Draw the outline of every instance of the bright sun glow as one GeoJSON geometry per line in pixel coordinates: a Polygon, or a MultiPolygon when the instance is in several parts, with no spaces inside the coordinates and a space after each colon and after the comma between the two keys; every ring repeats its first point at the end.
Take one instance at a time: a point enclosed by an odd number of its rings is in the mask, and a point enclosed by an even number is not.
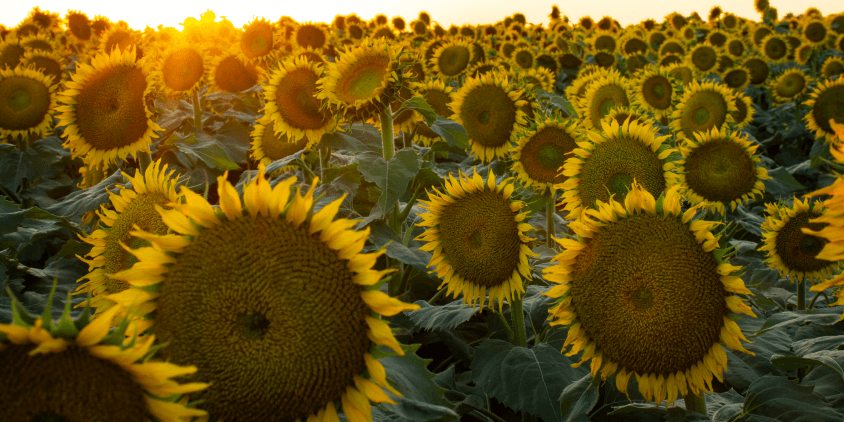
{"type": "MultiPolygon", "coordinates": [[[[740,16],[756,19],[758,15],[753,8],[753,0],[744,0],[739,3],[725,1],[659,0],[603,0],[596,2],[565,2],[557,0],[526,0],[517,2],[498,0],[437,0],[422,2],[406,0],[380,1],[309,0],[252,3],[212,0],[199,3],[156,0],[135,2],[126,2],[91,0],[3,0],[0,6],[0,24],[13,28],[26,17],[34,6],[63,15],[70,9],[82,11],[92,17],[96,15],[106,16],[113,21],[125,20],[132,28],[140,30],[147,26],[156,27],[160,24],[181,29],[180,23],[188,17],[197,17],[207,9],[213,10],[218,17],[225,16],[237,27],[241,27],[256,17],[264,17],[273,21],[284,14],[298,21],[331,22],[335,15],[355,13],[363,19],[370,19],[380,12],[390,17],[401,16],[408,20],[415,19],[423,8],[439,23],[445,27],[452,25],[494,23],[517,12],[524,13],[530,23],[547,23],[552,4],[559,5],[563,14],[574,20],[587,15],[597,19],[605,15],[612,16],[623,25],[634,24],[649,18],[658,18],[675,11],[687,16],[696,10],[703,17],[714,5],[721,5],[725,10],[740,16]]],[[[807,2],[800,0],[771,0],[771,5],[779,10],[781,16],[789,12],[800,14],[807,8],[807,2]]],[[[841,12],[841,7],[833,2],[818,2],[817,8],[824,14],[841,12]]]]}

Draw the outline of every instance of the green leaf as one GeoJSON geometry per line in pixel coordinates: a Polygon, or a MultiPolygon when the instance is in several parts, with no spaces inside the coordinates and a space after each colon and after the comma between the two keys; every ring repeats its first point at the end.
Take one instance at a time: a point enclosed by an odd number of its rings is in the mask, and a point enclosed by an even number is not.
{"type": "Polygon", "coordinates": [[[705,394],[707,415],[714,421],[726,421],[742,412],[744,397],[731,388],[730,390],[720,393],[705,394]]]}
{"type": "Polygon", "coordinates": [[[219,129],[214,137],[219,140],[227,155],[231,160],[237,163],[246,163],[248,151],[251,145],[251,140],[249,130],[244,124],[232,121],[227,122],[219,129]]]}
{"type": "Polygon", "coordinates": [[[52,136],[35,141],[27,150],[22,152],[13,145],[4,145],[0,152],[0,182],[2,186],[12,191],[17,191],[25,177],[33,185],[44,176],[50,166],[63,158],[70,155],[69,151],[63,148],[61,140],[57,137],[52,136]]]}
{"type": "Polygon", "coordinates": [[[352,163],[344,166],[334,167],[329,167],[324,169],[322,182],[325,184],[331,184],[346,192],[351,195],[354,195],[360,185],[361,175],[358,169],[358,163],[352,163]]]}
{"type": "Polygon", "coordinates": [[[385,248],[387,256],[394,258],[404,263],[408,264],[425,274],[429,271],[427,266],[431,258],[431,254],[421,250],[417,247],[412,246],[417,241],[411,241],[411,248],[404,245],[401,239],[395,231],[382,221],[378,221],[370,224],[370,240],[376,248],[385,248]]]}
{"type": "Polygon", "coordinates": [[[358,167],[365,180],[375,184],[381,189],[382,193],[378,201],[383,215],[388,215],[395,206],[398,200],[404,195],[409,183],[420,170],[418,155],[411,149],[401,149],[388,163],[378,154],[371,152],[360,153],[357,157],[358,167]]]}
{"type": "Polygon", "coordinates": [[[833,409],[825,398],[817,393],[813,392],[813,387],[800,386],[784,377],[766,375],[754,382],[747,390],[742,414],[747,415],[755,415],[773,418],[780,421],[801,422],[840,422],[844,416],[833,409]]]}
{"type": "Polygon", "coordinates": [[[427,125],[430,126],[434,124],[437,119],[437,114],[427,102],[421,97],[412,97],[403,103],[398,110],[394,111],[394,116],[398,116],[403,110],[415,110],[424,118],[427,125]]]}
{"type": "Polygon", "coordinates": [[[597,403],[599,395],[599,389],[601,382],[600,377],[593,378],[589,373],[573,383],[568,385],[564,390],[559,399],[561,414],[564,418],[564,422],[587,422],[590,420],[587,415],[597,403]]]}
{"type": "Polygon", "coordinates": [[[563,111],[570,118],[577,118],[578,115],[575,109],[569,101],[558,95],[551,93],[542,92],[538,96],[539,99],[543,99],[547,100],[549,104],[563,111]]]}
{"type": "Polygon", "coordinates": [[[462,125],[451,120],[438,116],[437,116],[436,120],[430,127],[431,130],[441,136],[450,145],[465,150],[471,147],[468,142],[469,137],[462,125]]]}
{"type": "MultiPolygon", "coordinates": [[[[119,169],[96,185],[88,188],[76,191],[66,196],[59,202],[52,206],[47,208],[48,212],[69,218],[76,218],[81,217],[84,213],[95,210],[102,204],[109,201],[108,191],[115,191],[114,187],[119,183],[123,183],[123,175],[119,169]]],[[[130,186],[130,183],[126,183],[125,186],[130,186]]]]}
{"type": "Polygon", "coordinates": [[[292,163],[297,160],[301,160],[301,157],[304,152],[304,150],[295,153],[286,157],[281,158],[270,163],[265,169],[265,173],[268,177],[275,172],[284,168],[288,166],[292,163]]]}
{"type": "Polygon", "coordinates": [[[405,355],[380,358],[379,361],[385,368],[389,381],[404,397],[398,397],[389,392],[386,393],[399,404],[395,405],[385,403],[381,405],[385,409],[403,418],[422,422],[431,420],[454,421],[458,420],[458,415],[453,409],[453,405],[444,398],[445,390],[434,382],[435,375],[428,370],[426,366],[432,360],[424,360],[415,354],[416,349],[421,345],[416,344],[405,349],[405,355]]]}
{"type": "Polygon", "coordinates": [[[768,173],[772,178],[772,179],[762,181],[764,182],[766,191],[771,193],[776,198],[785,200],[784,199],[793,195],[797,191],[805,189],[807,188],[796,180],[790,172],[784,167],[779,167],[768,171],[768,173]]]}
{"type": "Polygon", "coordinates": [[[445,330],[453,329],[462,323],[467,321],[476,313],[481,310],[470,307],[464,306],[461,299],[447,304],[444,306],[436,306],[428,304],[427,301],[421,300],[415,302],[421,308],[409,314],[410,319],[419,327],[430,330],[434,329],[445,330]]]}
{"type": "Polygon", "coordinates": [[[562,422],[558,400],[567,386],[584,377],[589,372],[586,365],[576,368],[571,367],[572,361],[555,348],[544,343],[532,348],[517,347],[506,341],[492,339],[482,342],[476,350],[471,368],[474,382],[488,393],[512,409],[540,416],[546,422],[562,422]]]}
{"type": "Polygon", "coordinates": [[[175,144],[179,151],[185,154],[193,160],[199,160],[209,167],[224,170],[235,170],[241,168],[238,164],[231,160],[221,141],[202,132],[196,132],[188,138],[175,144]]]}
{"type": "Polygon", "coordinates": [[[789,370],[818,365],[823,365],[835,371],[840,375],[844,375],[841,366],[836,362],[835,357],[839,357],[844,356],[844,351],[830,351],[822,351],[808,354],[802,357],[796,356],[787,356],[777,355],[771,358],[772,364],[778,368],[785,370],[789,370]]]}

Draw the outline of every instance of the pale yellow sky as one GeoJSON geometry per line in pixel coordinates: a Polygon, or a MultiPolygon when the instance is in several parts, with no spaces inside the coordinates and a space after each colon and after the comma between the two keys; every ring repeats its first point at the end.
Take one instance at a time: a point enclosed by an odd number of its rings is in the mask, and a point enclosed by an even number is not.
{"type": "MultiPolygon", "coordinates": [[[[382,12],[390,17],[401,16],[409,21],[415,18],[423,7],[434,20],[446,27],[451,24],[464,24],[493,23],[517,12],[523,12],[530,23],[547,23],[551,7],[555,3],[572,21],[588,15],[596,19],[608,14],[624,25],[636,23],[648,18],[661,19],[674,10],[687,16],[696,10],[704,18],[713,5],[721,5],[723,9],[743,17],[758,19],[751,0],[743,0],[739,3],[730,1],[698,0],[599,0],[595,1],[525,0],[429,0],[424,2],[415,0],[365,1],[341,0],[290,0],[267,2],[245,2],[234,0],[206,0],[202,2],[182,2],[170,0],[127,1],[77,0],[3,0],[0,4],[0,24],[10,27],[17,25],[36,4],[42,9],[65,15],[68,9],[79,10],[90,16],[103,15],[114,21],[123,20],[136,29],[162,24],[180,29],[179,23],[189,16],[197,17],[208,8],[220,16],[225,16],[239,28],[257,16],[274,20],[283,15],[288,15],[300,22],[309,21],[330,22],[335,15],[355,13],[367,20],[382,12]]],[[[811,6],[816,7],[825,15],[844,11],[844,1],[769,0],[779,11],[781,16],[788,12],[801,13],[811,6]]]]}

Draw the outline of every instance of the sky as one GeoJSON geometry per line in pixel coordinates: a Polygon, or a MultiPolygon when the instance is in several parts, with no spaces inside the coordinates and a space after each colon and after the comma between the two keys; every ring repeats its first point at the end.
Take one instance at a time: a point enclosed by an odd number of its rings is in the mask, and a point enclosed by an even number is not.
{"type": "MultiPolygon", "coordinates": [[[[241,27],[257,17],[264,17],[272,21],[285,14],[298,21],[331,22],[335,15],[355,13],[363,19],[370,19],[380,12],[390,17],[401,16],[409,22],[417,17],[422,7],[442,26],[497,22],[517,12],[523,13],[529,22],[547,24],[552,5],[556,4],[572,21],[588,15],[597,20],[606,15],[612,16],[623,25],[634,24],[651,17],[658,20],[675,11],[687,16],[696,10],[704,18],[713,6],[720,5],[724,10],[740,16],[756,20],[760,17],[753,8],[753,0],[729,1],[699,0],[600,0],[593,1],[555,0],[430,0],[426,1],[410,0],[370,1],[340,0],[287,0],[267,2],[249,2],[226,0],[206,0],[202,2],[185,2],[168,0],[121,1],[83,0],[1,0],[0,5],[0,24],[13,28],[26,17],[34,6],[65,16],[68,9],[82,11],[92,18],[96,15],[105,15],[112,21],[125,20],[132,28],[141,30],[147,26],[156,27],[160,24],[181,29],[180,23],[190,16],[197,18],[207,9],[213,10],[218,17],[225,16],[237,27],[241,27]]],[[[777,8],[781,17],[789,12],[801,13],[811,6],[817,7],[824,15],[844,12],[844,1],[770,0],[771,5],[777,8]]]]}

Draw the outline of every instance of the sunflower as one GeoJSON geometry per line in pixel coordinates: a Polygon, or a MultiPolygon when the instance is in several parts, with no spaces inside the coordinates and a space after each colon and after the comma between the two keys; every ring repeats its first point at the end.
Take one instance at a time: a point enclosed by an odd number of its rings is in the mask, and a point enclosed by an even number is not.
{"type": "Polygon", "coordinates": [[[802,69],[796,68],[790,68],[769,82],[768,91],[772,103],[776,105],[780,105],[797,100],[802,94],[806,92],[810,82],[810,78],[802,69]]]}
{"type": "Polygon", "coordinates": [[[560,171],[569,153],[577,147],[577,125],[570,120],[566,122],[547,118],[533,129],[525,132],[520,136],[518,144],[514,147],[511,153],[513,161],[512,170],[517,173],[517,178],[523,185],[542,192],[548,189],[554,191],[567,179],[560,171]]]}
{"type": "Polygon", "coordinates": [[[779,270],[780,276],[801,281],[806,280],[825,281],[841,267],[840,262],[816,258],[826,244],[830,243],[829,239],[802,232],[803,227],[812,232],[820,232],[830,224],[819,222],[812,222],[827,213],[828,208],[817,200],[811,207],[808,200],[801,201],[795,198],[791,208],[783,204],[766,203],[767,215],[762,225],[763,245],[758,250],[767,252],[766,262],[771,268],[779,270]]]}
{"type": "Polygon", "coordinates": [[[494,72],[477,77],[467,79],[462,87],[454,93],[454,100],[449,106],[454,112],[451,118],[462,125],[467,132],[472,150],[483,162],[490,162],[496,157],[501,158],[506,155],[510,142],[516,141],[519,127],[527,124],[525,113],[519,109],[527,103],[521,97],[522,91],[511,88],[507,76],[494,72]]]}
{"type": "Polygon", "coordinates": [[[277,69],[273,71],[267,84],[263,87],[265,99],[264,114],[274,121],[274,133],[284,134],[287,139],[298,139],[305,137],[313,144],[318,143],[323,134],[333,131],[339,124],[338,118],[327,107],[323,107],[321,100],[317,98],[318,92],[318,83],[323,72],[323,66],[319,64],[310,62],[303,58],[289,58],[280,62],[277,69]]]}
{"type": "Polygon", "coordinates": [[[67,23],[68,31],[70,34],[74,43],[87,43],[92,37],[92,32],[91,23],[87,15],[79,11],[69,10],[65,17],[67,23]]]}
{"type": "Polygon", "coordinates": [[[318,84],[320,88],[317,98],[326,100],[342,109],[347,116],[362,120],[366,120],[377,115],[394,97],[403,80],[396,56],[400,52],[389,46],[388,42],[382,39],[367,41],[345,53],[341,53],[337,61],[330,64],[318,84]]]}
{"type": "Polygon", "coordinates": [[[734,35],[730,35],[724,45],[724,52],[734,59],[740,59],[744,58],[748,50],[747,44],[744,38],[740,36],[734,35]]]}
{"type": "Polygon", "coordinates": [[[167,165],[161,166],[160,161],[156,161],[143,173],[136,169],[134,178],[123,174],[132,184],[131,188],[120,187],[119,195],[108,191],[113,211],[103,205],[97,213],[101,226],[90,234],[79,239],[93,246],[86,258],[78,257],[89,265],[89,272],[77,281],[89,280],[77,288],[74,294],[84,294],[91,292],[93,297],[77,306],[87,305],[96,308],[96,317],[111,308],[115,304],[105,296],[126,290],[129,286],[123,281],[110,278],[111,275],[130,268],[138,260],[125,249],[136,249],[150,244],[145,240],[135,237],[129,233],[137,227],[158,235],[164,235],[169,231],[156,211],[156,206],[167,208],[180,199],[175,190],[177,183],[173,178],[174,170],[167,172],[167,165]]]}
{"type": "MultiPolygon", "coordinates": [[[[449,118],[454,114],[449,105],[453,100],[453,92],[451,86],[447,86],[441,79],[428,79],[423,82],[415,83],[411,84],[411,89],[419,96],[423,98],[440,117],[449,118]]],[[[441,139],[440,135],[434,132],[422,120],[417,127],[415,137],[424,146],[429,147],[433,145],[437,140],[441,139]]]]}
{"type": "Polygon", "coordinates": [[[207,72],[205,54],[200,48],[189,44],[179,44],[169,48],[163,53],[158,65],[152,73],[152,78],[163,87],[166,94],[172,96],[177,96],[183,93],[190,95],[195,91],[199,90],[205,78],[207,72]]]}
{"type": "Polygon", "coordinates": [[[138,48],[138,34],[132,29],[127,26],[129,25],[119,23],[113,26],[102,34],[98,52],[108,54],[112,53],[116,49],[125,52],[134,49],[136,54],[135,59],[139,58],[141,54],[138,48]]]}
{"type": "Polygon", "coordinates": [[[759,45],[759,48],[765,59],[769,64],[778,64],[788,62],[788,57],[792,52],[792,48],[785,37],[779,34],[770,34],[763,39],[759,45]]]}
{"type": "Polygon", "coordinates": [[[253,87],[253,86],[259,82],[259,68],[233,49],[231,51],[223,53],[212,62],[208,76],[209,87],[215,91],[224,91],[232,93],[237,93],[253,87]]]}
{"type": "Polygon", "coordinates": [[[562,68],[569,69],[576,69],[583,64],[583,58],[579,55],[572,52],[568,52],[563,54],[558,57],[558,63],[562,68]]]}
{"type": "Polygon", "coordinates": [[[634,97],[633,91],[628,80],[624,77],[617,73],[611,73],[596,80],[589,84],[585,97],[582,101],[580,106],[583,111],[582,115],[585,129],[596,129],[600,127],[603,119],[614,106],[630,106],[630,99],[634,97]]]}
{"type": "Polygon", "coordinates": [[[751,98],[742,92],[737,92],[735,95],[735,100],[734,102],[736,109],[735,111],[730,113],[734,121],[732,126],[738,129],[745,127],[752,122],[755,111],[751,98]]]}
{"type": "Polygon", "coordinates": [[[635,374],[639,389],[646,401],[660,403],[667,398],[669,406],[680,396],[712,392],[712,376],[723,382],[722,372],[727,366],[727,355],[719,340],[729,348],[753,354],[741,345],[740,340],[747,341],[729,313],[742,313],[755,317],[751,310],[737,294],[751,294],[739,277],[731,275],[742,268],[725,263],[722,250],[716,250],[719,241],[709,230],[719,222],[692,220],[696,207],[681,214],[681,198],[675,185],[656,200],[650,192],[635,182],[623,203],[599,201],[597,209],[589,210],[581,221],[570,226],[578,235],[578,239],[557,239],[565,251],[555,257],[559,263],[545,270],[546,279],[554,285],[545,295],[558,299],[550,310],[553,325],[569,325],[564,347],[572,346],[567,357],[584,351],[576,367],[590,360],[591,375],[595,378],[600,370],[602,380],[614,375],[616,388],[627,395],[628,380],[635,374]]]}
{"type": "Polygon", "coordinates": [[[656,121],[650,117],[643,109],[635,106],[618,106],[612,108],[604,119],[605,122],[609,123],[612,121],[616,121],[619,126],[623,126],[624,122],[629,119],[632,121],[636,121],[641,125],[652,127],[656,125],[656,121]]]}
{"type": "Polygon", "coordinates": [[[659,50],[659,56],[663,57],[670,54],[675,54],[681,56],[685,56],[686,52],[686,49],[683,45],[683,43],[676,39],[670,39],[665,41],[660,45],[659,50]]]}
{"type": "Polygon", "coordinates": [[[52,128],[54,111],[56,107],[56,86],[52,82],[52,78],[31,67],[20,67],[0,69],[0,140],[9,137],[23,137],[39,139],[49,134],[52,128]]]}
{"type": "Polygon", "coordinates": [[[834,56],[830,56],[826,59],[825,59],[821,67],[820,73],[822,78],[827,79],[831,78],[838,75],[844,75],[844,58],[834,56]]]}
{"type": "Polygon", "coordinates": [[[700,83],[694,80],[686,89],[683,96],[671,117],[670,127],[677,137],[678,141],[684,139],[692,139],[692,133],[707,131],[713,128],[720,129],[733,121],[731,113],[735,110],[734,94],[726,86],[713,82],[700,83]]]}
{"type": "Polygon", "coordinates": [[[750,83],[754,85],[759,86],[765,83],[770,73],[768,62],[760,56],[753,55],[747,58],[746,58],[742,65],[748,69],[750,73],[750,83]]]}
{"type": "Polygon", "coordinates": [[[112,333],[109,328],[118,308],[106,313],[101,318],[90,320],[87,312],[75,320],[71,318],[69,304],[58,321],[49,320],[54,290],[50,295],[44,316],[38,318],[19,311],[22,307],[12,299],[15,318],[13,324],[0,324],[0,360],[5,364],[0,367],[0,376],[4,381],[0,401],[5,421],[98,421],[113,420],[147,422],[153,421],[176,422],[197,416],[204,416],[206,412],[184,406],[180,400],[181,394],[197,392],[208,387],[205,383],[180,384],[172,378],[196,372],[196,367],[178,365],[151,359],[154,336],[134,339],[130,342],[124,342],[125,324],[112,333]]]}
{"type": "Polygon", "coordinates": [[[524,81],[524,83],[527,90],[535,90],[540,89],[546,92],[553,93],[554,91],[554,83],[557,76],[550,70],[543,67],[539,67],[530,69],[524,72],[521,72],[512,76],[521,77],[524,81]]]}
{"type": "Polygon", "coordinates": [[[636,34],[631,33],[626,35],[620,40],[619,45],[620,46],[619,51],[624,57],[628,58],[639,55],[646,55],[648,50],[648,45],[644,38],[636,34]]]}
{"type": "Polygon", "coordinates": [[[804,116],[808,130],[815,132],[816,139],[824,138],[826,142],[831,142],[835,136],[835,132],[830,123],[831,120],[839,124],[844,123],[844,77],[819,82],[817,86],[810,94],[810,99],[803,103],[812,110],[804,116]]]}
{"type": "Polygon", "coordinates": [[[153,246],[131,251],[140,260],[133,269],[114,275],[134,287],[110,298],[121,304],[136,302],[147,306],[154,320],[153,331],[168,346],[159,353],[170,362],[192,362],[199,368],[194,379],[211,381],[212,387],[194,396],[211,415],[220,419],[250,421],[337,418],[334,401],[340,401],[348,420],[370,420],[371,402],[393,402],[375,383],[398,394],[387,382],[384,369],[369,352],[376,345],[388,346],[400,355],[404,352],[381,315],[391,316],[420,306],[401,302],[372,287],[388,272],[371,269],[382,252],[361,254],[370,230],[353,231],[354,221],[334,219],[343,197],[313,212],[315,182],[305,195],[290,190],[297,178],[291,177],[271,187],[260,164],[257,176],[245,186],[242,199],[224,175],[217,179],[220,207],[217,211],[201,196],[183,187],[186,203],[174,210],[158,209],[166,225],[178,234],[159,236],[138,230],[132,234],[149,241],[153,246]]]}
{"type": "Polygon", "coordinates": [[[295,46],[315,50],[320,50],[328,45],[329,39],[329,33],[321,26],[311,22],[305,22],[297,27],[291,38],[295,46]]]}
{"type": "Polygon", "coordinates": [[[53,86],[58,85],[62,80],[64,76],[64,70],[63,57],[58,53],[54,52],[50,53],[38,51],[27,51],[24,55],[21,62],[21,67],[32,67],[41,72],[50,79],[53,86]]]}
{"type": "Polygon", "coordinates": [[[20,43],[26,51],[39,50],[43,52],[58,52],[60,49],[58,45],[53,41],[51,36],[43,33],[39,33],[20,38],[20,43]]]}
{"type": "Polygon", "coordinates": [[[830,28],[824,20],[820,19],[810,19],[802,25],[802,39],[811,45],[817,47],[824,47],[828,40],[828,38],[831,32],[830,28]]]}
{"type": "Polygon", "coordinates": [[[670,115],[673,110],[673,106],[676,99],[676,91],[674,87],[676,80],[666,69],[658,67],[652,67],[643,72],[632,85],[634,89],[633,103],[653,113],[658,119],[664,115],[670,115]]]}
{"type": "Polygon", "coordinates": [[[154,132],[162,129],[151,119],[152,111],[147,106],[147,96],[151,94],[153,86],[142,66],[135,63],[135,52],[131,49],[124,51],[115,48],[110,55],[99,54],[93,58],[91,65],[78,63],[71,81],[65,83],[66,89],[59,95],[59,101],[66,104],[57,108],[61,113],[58,126],[69,125],[64,130],[65,141],[64,146],[70,149],[73,157],[87,155],[91,163],[114,162],[118,159],[123,160],[130,155],[137,156],[139,151],[150,152],[149,145],[157,136],[154,132]]]}
{"type": "Polygon", "coordinates": [[[8,35],[6,40],[0,40],[0,69],[7,68],[11,68],[13,69],[18,66],[26,51],[17,38],[8,35]]]}
{"type": "Polygon", "coordinates": [[[620,125],[617,121],[601,122],[603,134],[587,130],[586,135],[591,141],[580,141],[572,156],[566,160],[562,173],[567,178],[560,188],[565,190],[561,203],[569,214],[569,219],[576,219],[582,216],[585,209],[597,207],[597,201],[608,201],[611,196],[624,200],[634,179],[640,181],[649,192],[658,196],[666,187],[674,184],[673,164],[667,158],[674,151],[665,144],[666,136],[657,137],[657,131],[653,126],[645,125],[631,119],[620,125]]]}
{"type": "Polygon", "coordinates": [[[735,15],[731,13],[726,12],[719,22],[723,28],[729,32],[736,30],[739,26],[739,18],[735,15]]]}
{"type": "Polygon", "coordinates": [[[535,67],[535,53],[532,47],[519,47],[514,50],[510,57],[511,62],[516,65],[519,69],[526,70],[535,67]]]}
{"type": "Polygon", "coordinates": [[[737,93],[743,91],[746,86],[750,83],[750,70],[743,66],[736,66],[726,70],[720,75],[721,79],[725,85],[737,93]]]}
{"type": "Polygon", "coordinates": [[[420,215],[423,221],[417,225],[427,229],[416,239],[427,242],[420,250],[434,252],[428,267],[435,266],[434,272],[444,281],[439,287],[449,286],[446,294],[452,294],[456,298],[462,291],[464,304],[478,305],[482,308],[487,298],[487,289],[491,307],[497,302],[501,311],[505,299],[509,302],[524,294],[523,278],[532,279],[527,257],[534,255],[527,243],[533,240],[524,234],[533,229],[526,221],[527,213],[518,211],[527,204],[509,199],[515,186],[506,180],[496,185],[494,173],[490,171],[486,184],[477,172],[470,178],[461,172],[458,179],[452,175],[446,180],[444,193],[433,188],[435,194],[427,201],[420,201],[421,206],[428,211],[420,215]]]}
{"type": "Polygon", "coordinates": [[[474,55],[472,46],[468,41],[458,38],[456,38],[448,41],[445,41],[436,48],[432,57],[428,64],[428,68],[431,69],[433,74],[442,79],[448,80],[457,78],[465,73],[472,60],[474,55]]]}
{"type": "Polygon", "coordinates": [[[275,43],[275,31],[271,23],[262,18],[260,19],[255,19],[245,25],[244,24],[239,43],[240,50],[246,58],[254,62],[263,63],[271,62],[275,58],[276,54],[275,43]]]}
{"type": "Polygon", "coordinates": [[[695,68],[698,77],[703,78],[716,70],[716,66],[718,63],[718,57],[719,49],[707,43],[700,43],[691,49],[688,60],[691,65],[695,68]]]}
{"type": "Polygon", "coordinates": [[[694,138],[688,138],[679,148],[682,158],[675,163],[678,174],[677,180],[682,186],[682,192],[692,205],[701,204],[713,212],[724,213],[727,206],[734,210],[738,205],[751,200],[757,195],[762,195],[765,189],[763,181],[771,178],[764,167],[760,166],[760,156],[754,154],[758,146],[749,141],[742,132],[713,129],[694,133],[694,138]]]}
{"type": "Polygon", "coordinates": [[[681,85],[687,89],[691,83],[695,81],[694,67],[684,62],[674,63],[667,66],[663,66],[668,73],[672,76],[678,79],[681,85]]]}
{"type": "Polygon", "coordinates": [[[309,141],[306,137],[302,136],[297,142],[291,142],[285,133],[276,133],[274,129],[274,124],[273,119],[266,115],[258,119],[253,127],[251,135],[252,141],[249,152],[252,159],[266,166],[274,161],[291,155],[306,148],[314,143],[309,141]]]}
{"type": "Polygon", "coordinates": [[[577,77],[564,91],[566,97],[581,116],[584,112],[581,106],[585,99],[590,84],[595,81],[611,75],[616,74],[620,77],[620,73],[615,69],[606,69],[598,67],[595,65],[588,65],[581,69],[577,77]]]}

